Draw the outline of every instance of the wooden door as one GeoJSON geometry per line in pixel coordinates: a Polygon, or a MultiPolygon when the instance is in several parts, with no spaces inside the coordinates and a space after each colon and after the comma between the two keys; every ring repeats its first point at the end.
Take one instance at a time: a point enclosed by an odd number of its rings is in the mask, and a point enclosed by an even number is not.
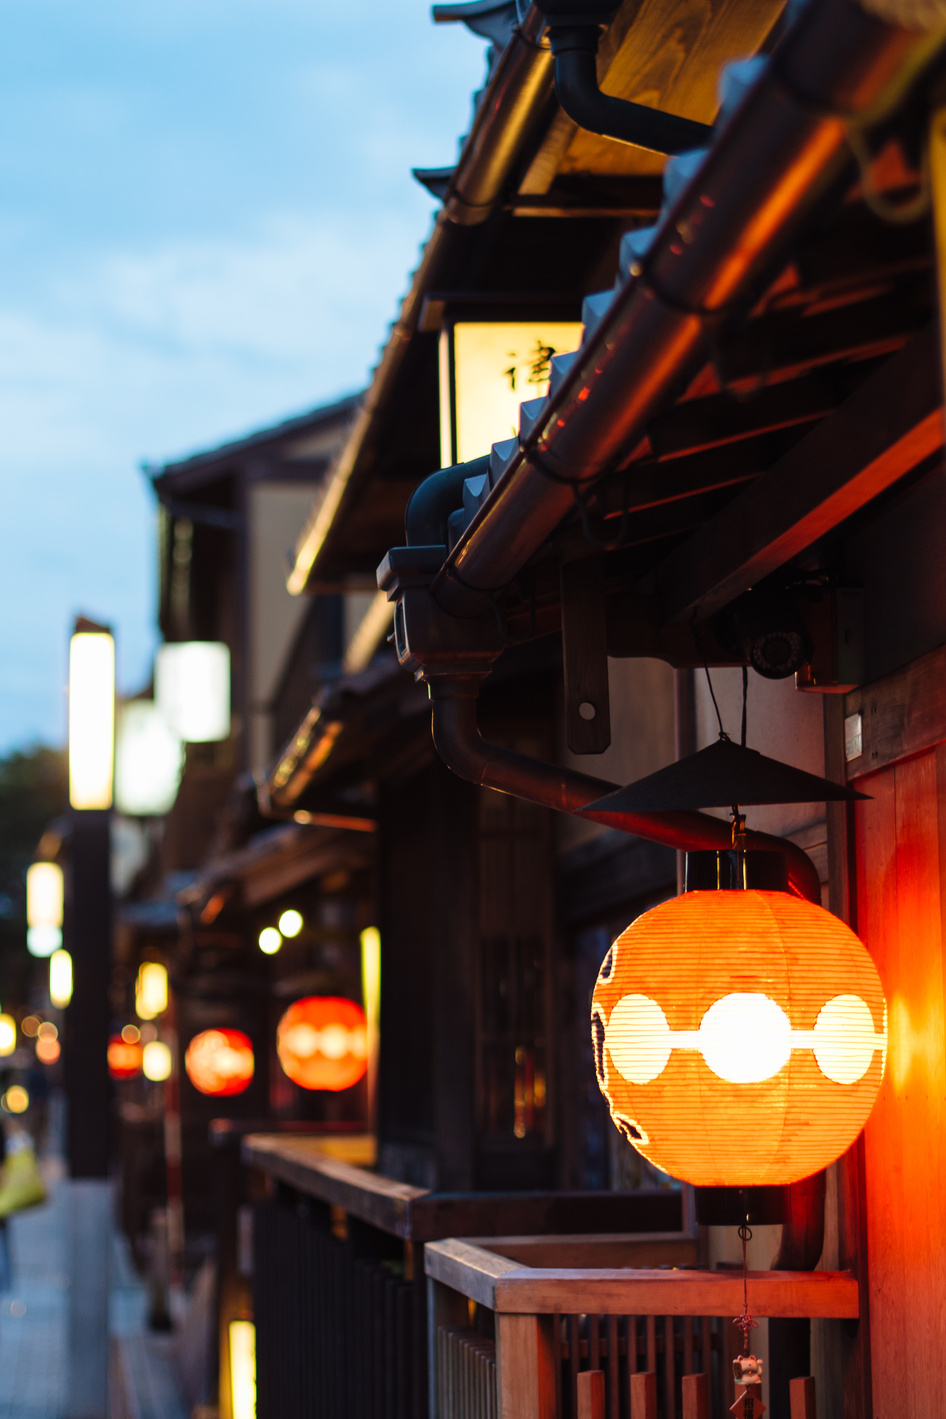
{"type": "Polygon", "coordinates": [[[856,809],[857,928],[880,969],[888,1004],[889,1048],[882,1092],[864,1132],[873,1419],[941,1419],[946,1410],[946,1031],[944,1027],[943,910],[946,839],[946,745],[942,744],[856,780],[856,786],[873,797],[856,809]]]}

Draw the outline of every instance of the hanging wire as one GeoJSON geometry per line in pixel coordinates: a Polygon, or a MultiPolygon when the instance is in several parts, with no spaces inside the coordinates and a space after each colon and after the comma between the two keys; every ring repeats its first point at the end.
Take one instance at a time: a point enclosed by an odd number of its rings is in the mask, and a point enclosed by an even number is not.
{"type": "Polygon", "coordinates": [[[747,1209],[745,1222],[738,1228],[738,1236],[742,1242],[743,1260],[743,1284],[744,1294],[742,1314],[734,1319],[733,1324],[743,1332],[743,1350],[746,1357],[749,1353],[749,1338],[752,1330],[758,1328],[758,1321],[751,1316],[748,1307],[747,1282],[747,1246],[753,1235],[749,1223],[749,1213],[747,1209]]]}
{"type": "Polygon", "coordinates": [[[724,729],[720,711],[713,687],[708,667],[704,659],[704,670],[709,690],[719,727],[719,739],[728,741],[729,737],[726,733],[724,729]]]}
{"type": "Polygon", "coordinates": [[[742,688],[743,692],[742,701],[741,742],[741,747],[745,749],[747,742],[747,702],[748,680],[748,666],[742,666],[742,688]]]}

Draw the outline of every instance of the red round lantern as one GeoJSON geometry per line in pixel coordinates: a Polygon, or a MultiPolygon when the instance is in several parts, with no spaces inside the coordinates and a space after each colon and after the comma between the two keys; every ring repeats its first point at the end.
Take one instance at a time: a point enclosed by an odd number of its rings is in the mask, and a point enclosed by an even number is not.
{"type": "Polygon", "coordinates": [[[141,1073],[143,1049],[140,1043],[126,1042],[119,1033],[110,1037],[107,1049],[107,1062],[110,1076],[115,1079],[127,1079],[135,1077],[141,1073]]]}
{"type": "Polygon", "coordinates": [[[304,1089],[339,1091],[355,1085],[367,1072],[367,1035],[365,1014],[360,1006],[346,998],[313,996],[296,1001],[284,1014],[277,1029],[277,1052],[282,1068],[292,1081],[304,1089]]]}
{"type": "Polygon", "coordinates": [[[193,1086],[204,1095],[222,1097],[237,1095],[245,1091],[253,1079],[255,1062],[252,1044],[248,1036],[240,1030],[227,1028],[205,1030],[192,1038],[185,1053],[185,1071],[193,1086]]]}
{"type": "Polygon", "coordinates": [[[688,892],[640,916],[614,943],[603,964],[593,997],[592,1028],[597,1077],[616,1125],[639,1152],[668,1174],[700,1186],[785,1185],[818,1171],[841,1155],[857,1137],[869,1114],[881,1084],[887,1045],[886,1005],[878,972],[861,941],[844,923],[820,907],[780,891],[724,890],[688,892]]]}

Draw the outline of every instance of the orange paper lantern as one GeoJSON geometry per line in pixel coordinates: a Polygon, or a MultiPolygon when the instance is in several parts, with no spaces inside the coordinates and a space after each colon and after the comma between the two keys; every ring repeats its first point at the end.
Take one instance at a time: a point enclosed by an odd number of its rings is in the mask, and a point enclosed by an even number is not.
{"type": "Polygon", "coordinates": [[[143,1052],[141,1044],[126,1042],[119,1033],[110,1037],[107,1049],[107,1061],[110,1076],[115,1079],[127,1079],[135,1077],[141,1073],[143,1052]]]}
{"type": "Polygon", "coordinates": [[[193,1086],[204,1095],[222,1097],[237,1095],[245,1091],[253,1079],[255,1062],[252,1043],[246,1034],[236,1029],[221,1028],[205,1030],[192,1038],[185,1053],[185,1071],[193,1086]]]}
{"type": "Polygon", "coordinates": [[[844,923],[820,907],[780,891],[690,891],[638,917],[614,943],[603,964],[593,996],[592,1029],[597,1075],[615,1124],[641,1154],[666,1173],[699,1186],[780,1185],[811,1175],[839,1157],[857,1137],[871,1110],[882,1080],[887,1042],[886,1006],[878,972],[861,941],[844,923]]]}
{"type": "Polygon", "coordinates": [[[367,1069],[367,1036],[364,1010],[352,1000],[336,997],[313,997],[296,1001],[283,1015],[277,1030],[277,1052],[282,1068],[292,1081],[305,1089],[338,1091],[351,1087],[363,1077],[367,1069]]]}

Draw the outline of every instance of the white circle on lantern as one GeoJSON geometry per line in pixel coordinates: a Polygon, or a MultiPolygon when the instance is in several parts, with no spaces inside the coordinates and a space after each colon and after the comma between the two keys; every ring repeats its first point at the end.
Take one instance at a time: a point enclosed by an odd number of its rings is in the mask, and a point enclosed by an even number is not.
{"type": "Polygon", "coordinates": [[[699,1047],[707,1066],[722,1079],[735,1083],[755,1083],[771,1078],[781,1070],[790,1058],[792,1045],[790,1020],[780,1006],[764,994],[735,993],[719,998],[704,1014],[698,1033],[699,1047]]]}
{"type": "Polygon", "coordinates": [[[611,1013],[606,1030],[606,1047],[616,1068],[625,1080],[634,1084],[645,1084],[658,1077],[666,1066],[673,1046],[670,1027],[665,1014],[658,1003],[649,997],[638,994],[629,994],[618,1001],[611,1013]]]}
{"type": "Polygon", "coordinates": [[[320,1046],[322,1054],[329,1059],[341,1059],[349,1050],[349,1032],[345,1027],[339,1024],[329,1024],[321,1030],[320,1046]]]}
{"type": "Polygon", "coordinates": [[[829,1079],[840,1084],[853,1084],[862,1078],[870,1067],[877,1044],[873,1019],[868,1005],[859,997],[851,993],[834,997],[825,1003],[818,1015],[813,1032],[813,1052],[821,1072],[829,1079]]]}

